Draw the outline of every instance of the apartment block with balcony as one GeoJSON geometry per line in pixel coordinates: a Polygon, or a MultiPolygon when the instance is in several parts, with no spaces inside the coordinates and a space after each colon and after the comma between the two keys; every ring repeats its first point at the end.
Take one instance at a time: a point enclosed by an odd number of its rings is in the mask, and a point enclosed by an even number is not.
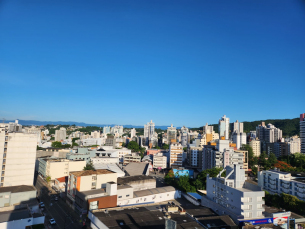
{"type": "Polygon", "coordinates": [[[183,159],[183,146],[179,143],[172,143],[170,146],[170,165],[169,163],[170,168],[175,167],[182,167],[183,159]]]}
{"type": "Polygon", "coordinates": [[[250,141],[249,145],[252,147],[254,156],[259,157],[261,153],[261,142],[257,139],[255,140],[250,141]]]}
{"type": "Polygon", "coordinates": [[[284,193],[289,194],[295,196],[301,200],[305,201],[305,181],[304,177],[302,178],[303,177],[292,176],[291,173],[279,171],[280,170],[270,170],[266,171],[260,171],[258,174],[258,185],[264,189],[272,194],[279,194],[284,193]]]}
{"type": "Polygon", "coordinates": [[[202,168],[202,147],[197,147],[189,146],[187,152],[187,160],[189,165],[193,168],[202,168]]]}
{"type": "Polygon", "coordinates": [[[157,153],[159,154],[154,154],[153,157],[153,168],[159,168],[163,169],[167,168],[167,157],[162,155],[164,154],[162,153],[157,153]]]}
{"type": "Polygon", "coordinates": [[[233,166],[227,166],[225,170],[227,175],[223,178],[220,176],[224,170],[220,172],[218,176],[214,178],[207,176],[207,185],[206,183],[207,195],[202,197],[201,202],[202,205],[210,208],[220,215],[228,215],[238,224],[240,220],[251,219],[264,218],[263,214],[264,210],[264,202],[263,198],[265,194],[261,187],[253,184],[246,181],[245,174],[245,170],[236,165],[233,166]]]}

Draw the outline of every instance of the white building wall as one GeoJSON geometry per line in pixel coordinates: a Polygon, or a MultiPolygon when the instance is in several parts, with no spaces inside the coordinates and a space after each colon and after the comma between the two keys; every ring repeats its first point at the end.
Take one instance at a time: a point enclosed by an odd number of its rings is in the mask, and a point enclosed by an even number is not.
{"type": "Polygon", "coordinates": [[[36,154],[37,138],[36,134],[18,133],[14,132],[5,134],[5,127],[0,127],[0,145],[3,145],[0,148],[0,161],[2,170],[4,173],[3,177],[5,182],[1,182],[0,185],[6,186],[27,185],[33,185],[33,179],[34,175],[36,154]]]}

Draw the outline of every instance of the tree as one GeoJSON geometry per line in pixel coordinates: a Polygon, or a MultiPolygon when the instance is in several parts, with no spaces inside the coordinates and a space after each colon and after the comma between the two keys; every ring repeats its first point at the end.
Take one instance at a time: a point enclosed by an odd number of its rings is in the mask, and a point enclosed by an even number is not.
{"type": "Polygon", "coordinates": [[[86,164],[86,165],[83,170],[94,170],[95,172],[95,169],[91,160],[86,164]]]}
{"type": "Polygon", "coordinates": [[[46,180],[48,184],[51,180],[51,177],[49,176],[48,177],[47,175],[46,180]]]}
{"type": "Polygon", "coordinates": [[[52,147],[57,148],[62,148],[62,143],[57,141],[53,142],[52,143],[52,147]]]}
{"type": "Polygon", "coordinates": [[[167,144],[163,144],[162,149],[169,149],[169,145],[167,144]]]}
{"type": "MultiPolygon", "coordinates": [[[[204,170],[200,173],[198,174],[197,179],[198,180],[202,183],[202,188],[205,189],[206,187],[206,177],[208,173],[210,177],[216,177],[223,169],[224,168],[219,168],[215,167],[211,169],[204,170]]],[[[225,172],[224,172],[220,175],[224,177],[225,176],[225,172]]]]}
{"type": "Polygon", "coordinates": [[[259,157],[259,165],[263,167],[265,171],[266,169],[267,171],[268,161],[265,159],[268,157],[265,151],[263,151],[259,157]]]}
{"type": "Polygon", "coordinates": [[[274,153],[270,153],[270,154],[267,161],[268,161],[269,166],[271,167],[275,166],[273,165],[277,163],[277,159],[274,153]]]}
{"type": "Polygon", "coordinates": [[[140,148],[137,142],[133,141],[130,141],[127,146],[128,149],[130,149],[135,152],[139,152],[140,148]]]}
{"type": "Polygon", "coordinates": [[[187,152],[187,147],[184,147],[183,150],[185,152],[187,152]]]}

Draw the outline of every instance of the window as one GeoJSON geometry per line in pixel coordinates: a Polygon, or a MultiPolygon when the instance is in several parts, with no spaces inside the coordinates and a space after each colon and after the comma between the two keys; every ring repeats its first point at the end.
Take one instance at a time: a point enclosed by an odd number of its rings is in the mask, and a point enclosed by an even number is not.
{"type": "Polygon", "coordinates": [[[3,165],[2,168],[2,170],[5,170],[5,165],[3,165]]]}
{"type": "Polygon", "coordinates": [[[118,198],[122,198],[122,196],[118,196],[118,198]]]}
{"type": "Polygon", "coordinates": [[[125,196],[127,197],[131,196],[129,195],[129,194],[125,196]]]}

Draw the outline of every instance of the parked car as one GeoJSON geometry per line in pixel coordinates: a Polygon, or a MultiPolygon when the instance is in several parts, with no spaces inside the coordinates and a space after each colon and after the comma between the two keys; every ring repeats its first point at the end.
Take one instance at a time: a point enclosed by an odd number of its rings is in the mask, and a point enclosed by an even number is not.
{"type": "Polygon", "coordinates": [[[39,204],[40,208],[44,208],[45,206],[43,202],[40,202],[39,204]]]}
{"type": "Polygon", "coordinates": [[[51,225],[57,224],[56,223],[56,222],[54,218],[51,218],[49,221],[51,225]]]}

